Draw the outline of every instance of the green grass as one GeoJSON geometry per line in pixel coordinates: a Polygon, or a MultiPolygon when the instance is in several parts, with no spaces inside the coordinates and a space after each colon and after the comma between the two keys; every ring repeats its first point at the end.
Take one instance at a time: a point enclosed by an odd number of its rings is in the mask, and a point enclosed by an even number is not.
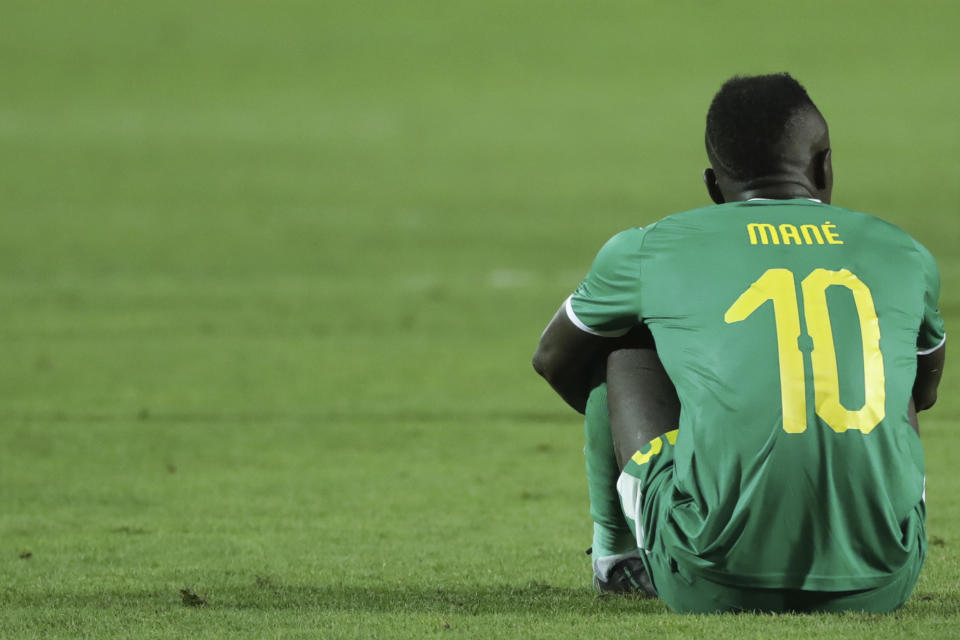
{"type": "Polygon", "coordinates": [[[9,0],[0,25],[0,399],[0,637],[616,637],[805,638],[815,634],[850,638],[953,637],[960,612],[960,482],[955,473],[956,382],[948,370],[938,407],[922,422],[928,457],[930,558],[914,597],[896,615],[679,617],[657,602],[596,597],[589,588],[587,508],[579,421],[531,372],[528,360],[541,329],[612,232],[706,202],[701,184],[703,115],[714,90],[731,73],[790,69],[805,83],[831,122],[837,174],[836,203],[878,214],[902,226],[933,250],[943,272],[943,309],[950,326],[960,313],[958,99],[955,3],[813,2],[726,3],[528,2],[41,3],[9,0]],[[183,588],[207,602],[185,606],[183,588]]]}

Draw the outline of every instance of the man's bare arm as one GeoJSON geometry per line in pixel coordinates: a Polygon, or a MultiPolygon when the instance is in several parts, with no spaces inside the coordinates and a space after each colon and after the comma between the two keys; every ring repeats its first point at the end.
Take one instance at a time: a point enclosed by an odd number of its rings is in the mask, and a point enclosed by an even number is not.
{"type": "Polygon", "coordinates": [[[937,400],[937,391],[941,378],[945,362],[945,344],[929,354],[917,355],[917,371],[912,393],[917,412],[931,408],[937,400]]]}
{"type": "Polygon", "coordinates": [[[564,306],[561,306],[542,334],[538,347],[533,357],[533,366],[537,373],[544,377],[558,394],[572,407],[580,413],[584,412],[588,395],[591,388],[592,363],[607,351],[610,340],[587,333],[575,325],[567,316],[564,306]]]}

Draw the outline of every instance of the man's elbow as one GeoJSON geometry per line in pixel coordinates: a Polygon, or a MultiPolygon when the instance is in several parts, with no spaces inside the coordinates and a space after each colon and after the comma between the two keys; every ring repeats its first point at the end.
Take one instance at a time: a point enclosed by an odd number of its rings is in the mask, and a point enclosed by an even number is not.
{"type": "Polygon", "coordinates": [[[917,411],[922,411],[930,409],[936,402],[938,395],[936,389],[919,392],[914,394],[914,403],[917,411]]]}
{"type": "Polygon", "coordinates": [[[533,356],[532,361],[532,365],[537,374],[546,380],[552,387],[556,388],[565,384],[565,380],[571,373],[569,361],[565,363],[556,349],[546,348],[541,344],[533,356]]]}
{"type": "Polygon", "coordinates": [[[553,367],[550,358],[542,351],[544,350],[538,348],[534,354],[532,360],[532,365],[536,373],[550,382],[554,379],[556,373],[553,367]]]}

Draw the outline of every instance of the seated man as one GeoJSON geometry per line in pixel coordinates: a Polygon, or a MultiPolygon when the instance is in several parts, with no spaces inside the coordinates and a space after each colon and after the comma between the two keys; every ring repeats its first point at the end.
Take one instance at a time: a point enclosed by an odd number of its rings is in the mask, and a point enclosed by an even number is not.
{"type": "MultiPolygon", "coordinates": [[[[924,460],[914,412],[933,406],[945,356],[943,323],[938,312],[939,275],[931,254],[905,232],[876,218],[830,205],[833,177],[827,124],[801,85],[787,74],[732,78],[716,94],[707,115],[706,144],[711,167],[703,175],[714,205],[670,216],[647,227],[630,229],[613,237],[599,252],[588,275],[547,326],[533,364],[570,406],[588,413],[588,473],[609,478],[623,467],[616,486],[639,559],[626,573],[637,587],[649,580],[669,607],[679,612],[849,610],[884,612],[900,607],[912,591],[925,558],[924,460]],[[602,398],[607,393],[615,458],[606,435],[602,398]],[[596,387],[596,363],[606,359],[607,386],[596,387]],[[631,346],[613,340],[630,332],[636,337],[631,346]]],[[[604,502],[603,488],[593,483],[590,500],[604,502]]],[[[596,576],[603,583],[612,565],[609,561],[596,576]]]]}

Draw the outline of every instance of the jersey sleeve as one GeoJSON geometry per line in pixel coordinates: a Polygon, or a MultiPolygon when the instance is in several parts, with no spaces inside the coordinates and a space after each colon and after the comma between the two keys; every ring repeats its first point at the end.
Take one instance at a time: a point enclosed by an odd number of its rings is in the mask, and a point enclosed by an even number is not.
{"type": "Polygon", "coordinates": [[[568,317],[579,328],[591,334],[607,337],[618,337],[624,335],[639,323],[640,248],[644,233],[643,228],[632,228],[618,234],[609,240],[601,249],[594,260],[589,272],[574,293],[567,299],[565,306],[568,317]]]}
{"type": "Polygon", "coordinates": [[[917,242],[923,266],[925,287],[923,316],[917,340],[918,355],[926,355],[942,347],[946,338],[944,323],[938,308],[940,288],[940,275],[932,254],[924,247],[917,242]]]}

